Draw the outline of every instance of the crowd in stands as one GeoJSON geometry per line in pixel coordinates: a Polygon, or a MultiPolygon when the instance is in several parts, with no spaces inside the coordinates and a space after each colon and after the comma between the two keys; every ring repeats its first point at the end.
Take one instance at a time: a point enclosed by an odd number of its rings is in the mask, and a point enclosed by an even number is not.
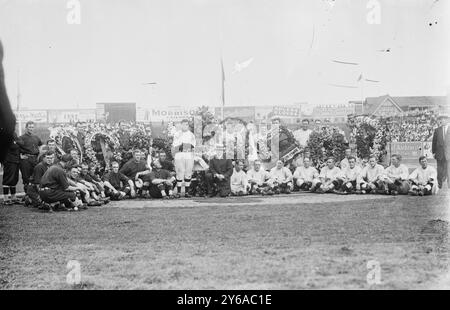
{"type": "Polygon", "coordinates": [[[391,142],[416,142],[431,141],[433,134],[434,130],[438,127],[438,121],[437,116],[435,113],[427,111],[418,111],[416,112],[409,112],[408,115],[400,118],[395,118],[389,125],[389,132],[387,133],[390,138],[391,142]]]}

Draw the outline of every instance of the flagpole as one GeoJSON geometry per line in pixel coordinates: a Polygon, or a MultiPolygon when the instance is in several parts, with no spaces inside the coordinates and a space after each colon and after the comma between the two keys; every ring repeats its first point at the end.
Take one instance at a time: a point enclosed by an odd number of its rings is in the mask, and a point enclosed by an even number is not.
{"type": "Polygon", "coordinates": [[[363,84],[364,82],[364,78],[361,73],[361,82],[360,80],[361,86],[361,97],[362,111],[361,109],[362,113],[363,115],[364,113],[364,84],[363,84]]]}
{"type": "Polygon", "coordinates": [[[222,100],[221,117],[222,122],[224,119],[224,115],[225,97],[225,75],[223,63],[223,58],[221,55],[221,67],[222,89],[222,100]]]}
{"type": "Polygon", "coordinates": [[[20,115],[20,103],[21,99],[20,86],[20,69],[18,69],[17,72],[17,94],[16,111],[17,115],[16,117],[18,118],[19,136],[23,135],[22,134],[22,123],[20,115]]]}

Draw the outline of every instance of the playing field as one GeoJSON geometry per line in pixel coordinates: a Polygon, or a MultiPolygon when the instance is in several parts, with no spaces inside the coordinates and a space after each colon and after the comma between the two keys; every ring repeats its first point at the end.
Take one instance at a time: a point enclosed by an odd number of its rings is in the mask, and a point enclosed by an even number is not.
{"type": "Polygon", "coordinates": [[[124,201],[83,211],[48,214],[20,206],[0,207],[0,289],[70,289],[74,288],[95,289],[371,289],[407,289],[450,288],[450,280],[448,276],[449,256],[448,240],[449,198],[442,192],[437,196],[425,197],[357,195],[345,196],[330,194],[296,194],[291,196],[202,199],[170,201],[124,201]],[[70,260],[78,260],[81,270],[81,285],[73,286],[66,283],[67,265],[70,260]],[[372,282],[374,272],[378,273],[380,282],[372,282]]]}

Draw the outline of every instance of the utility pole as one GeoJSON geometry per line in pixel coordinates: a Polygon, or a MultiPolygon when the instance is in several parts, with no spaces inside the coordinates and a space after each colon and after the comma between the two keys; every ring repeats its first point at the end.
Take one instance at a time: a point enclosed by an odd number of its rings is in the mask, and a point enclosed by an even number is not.
{"type": "Polygon", "coordinates": [[[364,114],[364,78],[362,78],[360,82],[361,84],[361,100],[362,108],[361,112],[363,112],[360,114],[364,114]]]}

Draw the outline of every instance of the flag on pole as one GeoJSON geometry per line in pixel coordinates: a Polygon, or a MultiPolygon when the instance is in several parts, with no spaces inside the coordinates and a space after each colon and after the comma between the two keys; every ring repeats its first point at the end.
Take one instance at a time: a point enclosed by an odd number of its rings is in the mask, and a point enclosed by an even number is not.
{"type": "Polygon", "coordinates": [[[246,61],[240,63],[236,62],[234,68],[233,74],[236,73],[240,72],[247,68],[253,61],[253,58],[251,58],[246,61]]]}

